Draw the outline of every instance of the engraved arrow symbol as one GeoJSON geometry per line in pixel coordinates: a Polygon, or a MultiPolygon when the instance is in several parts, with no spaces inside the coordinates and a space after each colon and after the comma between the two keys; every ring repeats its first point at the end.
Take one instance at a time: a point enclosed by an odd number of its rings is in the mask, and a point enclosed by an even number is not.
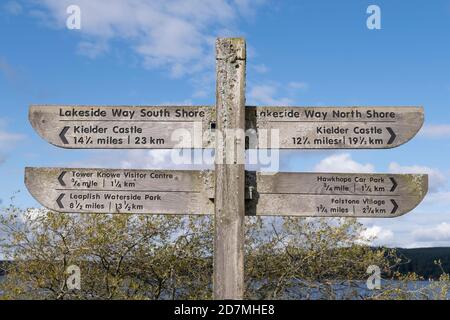
{"type": "Polygon", "coordinates": [[[59,175],[58,180],[61,186],[66,186],[65,182],[64,182],[63,178],[66,173],[66,171],[61,171],[63,172],[59,175]]]}
{"type": "Polygon", "coordinates": [[[60,209],[64,208],[64,207],[61,201],[65,195],[63,192],[57,199],[56,201],[60,209]]]}
{"type": "Polygon", "coordinates": [[[391,199],[391,201],[394,206],[393,211],[392,209],[391,214],[393,214],[397,211],[398,207],[398,205],[395,200],[391,199]]]}
{"type": "Polygon", "coordinates": [[[393,177],[388,178],[390,179],[393,184],[392,189],[391,187],[390,192],[392,192],[396,189],[398,185],[396,181],[393,177]]]}
{"type": "Polygon", "coordinates": [[[387,130],[391,136],[387,144],[389,145],[393,143],[396,138],[396,134],[395,133],[392,129],[393,128],[387,127],[386,128],[387,130]]]}
{"type": "Polygon", "coordinates": [[[70,127],[65,126],[60,133],[59,136],[61,140],[64,144],[68,144],[69,143],[65,136],[65,135],[70,128],[70,127]]]}

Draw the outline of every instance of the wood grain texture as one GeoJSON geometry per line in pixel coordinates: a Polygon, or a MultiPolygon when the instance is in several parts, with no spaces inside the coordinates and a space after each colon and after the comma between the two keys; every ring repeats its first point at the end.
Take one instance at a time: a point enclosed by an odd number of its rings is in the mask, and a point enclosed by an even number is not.
{"type": "MultiPolygon", "coordinates": [[[[176,106],[159,107],[131,106],[39,106],[30,106],[29,118],[32,125],[43,139],[59,147],[73,149],[109,149],[186,148],[214,148],[215,144],[215,108],[211,106],[180,107],[176,106]],[[92,115],[80,117],[79,113],[92,111],[103,112],[104,116],[92,115]]],[[[381,149],[397,147],[409,141],[420,129],[424,120],[423,109],[419,107],[275,107],[245,107],[245,128],[247,133],[255,131],[257,133],[249,136],[249,148],[312,149],[381,149]],[[274,133],[278,139],[271,139],[274,133]]]]}
{"type": "Polygon", "coordinates": [[[245,145],[244,131],[245,123],[245,71],[246,65],[245,40],[240,38],[218,39],[216,43],[216,71],[217,75],[216,94],[217,129],[222,133],[222,138],[216,137],[216,156],[215,173],[216,177],[215,190],[215,228],[214,251],[214,272],[213,291],[215,299],[242,299],[244,291],[244,211],[245,207],[244,192],[245,177],[243,160],[245,145]],[[236,132],[241,132],[242,136],[234,136],[236,132]]]}
{"type": "Polygon", "coordinates": [[[245,148],[308,149],[385,149],[400,146],[414,137],[423,125],[424,116],[422,107],[307,107],[289,107],[283,106],[245,107],[246,65],[246,45],[244,38],[224,38],[216,40],[216,106],[96,106],[40,105],[30,106],[29,121],[42,138],[55,146],[71,149],[134,149],[215,148],[215,171],[135,170],[63,168],[25,168],[25,184],[35,199],[50,210],[62,212],[136,214],[215,214],[213,295],[215,299],[242,299],[244,295],[244,215],[270,215],[281,216],[393,218],[411,211],[422,201],[428,190],[428,175],[312,173],[277,173],[272,175],[245,171],[245,148]]]}
{"type": "MultiPolygon", "coordinates": [[[[25,184],[37,201],[51,210],[62,212],[101,213],[141,213],[164,214],[213,214],[214,190],[215,176],[213,171],[93,169],[71,168],[25,168],[25,184]],[[107,195],[127,198],[135,195],[142,196],[148,195],[151,199],[132,200],[120,199],[105,199],[107,195]]],[[[428,176],[413,174],[365,174],[319,173],[278,173],[271,175],[254,172],[246,172],[246,215],[284,215],[317,217],[330,216],[393,218],[404,214],[412,210],[423,200],[428,188],[428,176]],[[340,200],[353,202],[340,204],[335,202],[340,200]],[[394,206],[393,199],[398,207],[394,212],[394,206]]]]}
{"type": "Polygon", "coordinates": [[[251,194],[247,192],[246,215],[306,216],[313,217],[351,217],[392,218],[402,215],[412,210],[422,201],[428,190],[428,176],[420,174],[356,174],[334,173],[278,173],[271,175],[252,172],[248,172],[246,178],[246,186],[251,188],[251,194]]]}
{"type": "Polygon", "coordinates": [[[392,148],[402,145],[415,136],[422,126],[424,121],[423,108],[419,107],[280,107],[247,107],[246,118],[247,129],[256,129],[257,137],[253,139],[250,148],[310,149],[381,149],[392,148]],[[273,133],[277,133],[278,140],[272,139],[273,133]]]}
{"type": "Polygon", "coordinates": [[[83,213],[131,213],[142,214],[146,213],[157,214],[213,214],[213,203],[210,199],[213,191],[213,173],[209,171],[143,170],[99,169],[64,168],[25,168],[25,185],[36,200],[44,206],[53,211],[70,213],[74,212],[83,213]]]}
{"type": "Polygon", "coordinates": [[[34,105],[29,108],[29,120],[33,127],[43,139],[58,147],[73,149],[142,149],[181,148],[214,148],[215,144],[214,137],[211,133],[211,126],[215,118],[215,112],[214,108],[207,106],[188,107],[184,106],[90,106],[34,105]]]}

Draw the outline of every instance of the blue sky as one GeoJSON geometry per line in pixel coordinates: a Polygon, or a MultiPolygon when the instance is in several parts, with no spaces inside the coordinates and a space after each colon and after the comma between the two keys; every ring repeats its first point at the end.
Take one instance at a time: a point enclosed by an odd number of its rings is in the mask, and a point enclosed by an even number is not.
{"type": "Polygon", "coordinates": [[[38,0],[9,1],[0,1],[0,198],[4,206],[9,205],[11,196],[15,195],[14,203],[23,207],[38,206],[23,186],[23,170],[25,166],[85,166],[157,168],[170,166],[166,153],[149,151],[106,151],[58,149],[42,140],[32,129],[27,120],[28,104],[88,104],[111,105],[214,104],[214,41],[217,36],[245,36],[248,45],[247,80],[247,104],[313,106],[377,105],[386,106],[419,105],[425,108],[425,127],[411,142],[392,150],[321,151],[311,152],[301,151],[281,152],[281,171],[423,172],[430,174],[430,192],[423,204],[405,216],[390,220],[363,220],[370,234],[378,236],[377,243],[395,246],[419,247],[424,246],[450,246],[450,0],[418,1],[349,1],[189,0],[185,1],[101,0],[38,0]],[[66,8],[73,3],[81,8],[81,30],[68,30],[66,8]],[[373,3],[381,8],[381,30],[368,30],[366,9],[373,3]]]}

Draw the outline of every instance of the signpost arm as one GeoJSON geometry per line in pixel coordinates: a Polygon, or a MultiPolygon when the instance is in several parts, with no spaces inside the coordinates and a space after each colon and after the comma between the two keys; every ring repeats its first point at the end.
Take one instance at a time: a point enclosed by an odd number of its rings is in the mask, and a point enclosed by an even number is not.
{"type": "Polygon", "coordinates": [[[215,168],[216,179],[215,184],[215,226],[214,249],[214,279],[213,283],[214,299],[242,299],[244,290],[244,233],[245,197],[244,193],[245,177],[244,168],[245,148],[245,78],[246,56],[245,42],[243,38],[221,38],[216,41],[216,70],[217,74],[216,93],[217,129],[216,141],[215,168]]]}
{"type": "MultiPolygon", "coordinates": [[[[282,149],[321,149],[392,148],[407,142],[419,131],[424,119],[422,108],[336,107],[317,108],[313,107],[245,107],[246,47],[244,38],[219,38],[216,42],[216,110],[207,106],[174,107],[148,106],[144,107],[126,106],[31,106],[29,116],[32,126],[47,141],[59,147],[78,149],[122,149],[211,148],[214,142],[209,135],[199,144],[186,141],[182,145],[172,137],[175,130],[184,129],[190,132],[195,131],[196,123],[201,122],[203,131],[215,129],[215,194],[211,195],[211,173],[182,171],[46,168],[26,168],[25,183],[31,194],[43,205],[58,212],[143,214],[195,214],[212,212],[212,199],[215,213],[213,283],[214,299],[244,299],[244,215],[277,215],[327,217],[395,217],[410,211],[423,199],[428,189],[428,175],[381,175],[317,173],[280,173],[270,176],[256,174],[248,187],[258,184],[257,200],[250,198],[245,209],[245,128],[261,130],[279,130],[282,149]]],[[[271,147],[257,143],[258,148],[271,147]]]]}

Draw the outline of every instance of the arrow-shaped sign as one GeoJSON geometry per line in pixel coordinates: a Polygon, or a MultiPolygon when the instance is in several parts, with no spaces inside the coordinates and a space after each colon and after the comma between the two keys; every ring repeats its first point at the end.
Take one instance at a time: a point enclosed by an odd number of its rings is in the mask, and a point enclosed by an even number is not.
{"type": "Polygon", "coordinates": [[[63,193],[61,194],[60,194],[56,201],[56,202],[61,210],[62,208],[63,210],[64,206],[61,201],[64,198],[65,194],[63,193]]]}
{"type": "Polygon", "coordinates": [[[246,176],[247,189],[253,186],[251,196],[247,194],[246,205],[246,215],[264,215],[334,217],[383,217],[390,218],[402,215],[414,209],[423,199],[427,191],[428,185],[427,176],[419,174],[397,174],[393,175],[377,174],[333,173],[278,173],[271,175],[248,172],[246,176]],[[390,191],[395,189],[395,195],[390,191]]]}
{"type": "Polygon", "coordinates": [[[215,108],[211,106],[86,106],[47,106],[31,106],[29,113],[30,122],[39,135],[49,142],[59,147],[74,149],[152,149],[191,148],[213,148],[215,144],[214,138],[215,108]]]}
{"type": "Polygon", "coordinates": [[[65,126],[60,133],[59,136],[61,140],[64,144],[69,144],[69,143],[65,136],[67,132],[70,128],[71,127],[65,126]]]}
{"type": "Polygon", "coordinates": [[[392,129],[393,128],[387,127],[386,128],[387,130],[391,136],[390,137],[389,142],[388,140],[387,144],[390,145],[395,141],[396,137],[397,137],[395,133],[392,129]]]}
{"type": "MultiPolygon", "coordinates": [[[[212,148],[215,144],[215,108],[206,106],[187,107],[169,106],[156,107],[120,106],[31,106],[29,115],[31,124],[42,137],[54,145],[65,148],[123,149],[212,148]]],[[[419,130],[424,122],[423,109],[419,107],[245,107],[246,127],[249,140],[249,149],[377,149],[397,147],[411,139],[419,130]]]]}
{"type": "Polygon", "coordinates": [[[390,192],[391,192],[395,191],[398,185],[396,181],[393,177],[388,178],[390,179],[393,185],[392,186],[390,190],[390,192]]]}
{"type": "Polygon", "coordinates": [[[150,170],[71,168],[25,168],[25,183],[29,191],[38,202],[53,211],[70,213],[74,212],[85,213],[116,213],[187,214],[210,214],[214,212],[214,203],[209,199],[214,198],[213,186],[214,182],[213,173],[209,171],[179,170],[150,170]],[[65,184],[62,178],[67,176],[65,184]]]}
{"type": "Polygon", "coordinates": [[[399,206],[398,206],[397,202],[393,199],[391,199],[391,202],[393,205],[394,206],[391,212],[391,214],[395,214],[399,206]]]}
{"type": "Polygon", "coordinates": [[[418,132],[424,122],[423,109],[419,107],[283,107],[246,107],[246,129],[256,131],[256,137],[250,137],[249,149],[275,149],[379,149],[396,147],[407,142],[418,132]]]}
{"type": "MultiPolygon", "coordinates": [[[[213,212],[214,198],[214,172],[210,171],[93,169],[71,168],[26,168],[25,183],[29,191],[41,204],[54,211],[65,212],[100,213],[141,213],[164,214],[208,214],[213,212]],[[73,177],[74,182],[61,187],[61,180],[65,175],[73,177]],[[81,208],[76,206],[81,203],[81,208]]],[[[428,183],[426,175],[397,174],[315,173],[278,173],[271,175],[252,172],[247,172],[245,181],[248,192],[246,199],[246,215],[273,215],[327,217],[396,217],[411,211],[422,201],[427,191],[428,183]],[[391,190],[396,190],[394,195],[391,190]]]]}
{"type": "Polygon", "coordinates": [[[66,171],[62,171],[60,175],[58,176],[58,180],[61,186],[66,186],[65,182],[64,182],[63,178],[67,172],[66,171]]]}

